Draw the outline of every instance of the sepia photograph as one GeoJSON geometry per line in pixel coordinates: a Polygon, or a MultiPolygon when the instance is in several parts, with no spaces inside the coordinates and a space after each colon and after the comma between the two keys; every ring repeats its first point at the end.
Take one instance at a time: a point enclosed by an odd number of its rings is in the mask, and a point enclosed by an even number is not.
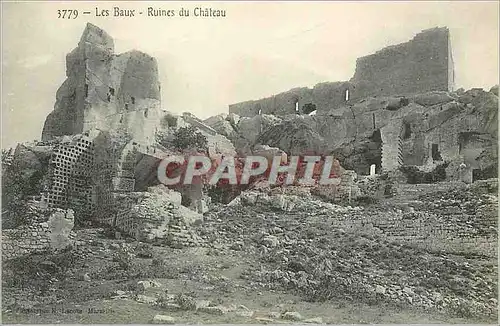
{"type": "Polygon", "coordinates": [[[6,1],[1,1],[1,184],[1,324],[247,324],[251,325],[360,324],[498,324],[498,187],[499,1],[6,1]]]}

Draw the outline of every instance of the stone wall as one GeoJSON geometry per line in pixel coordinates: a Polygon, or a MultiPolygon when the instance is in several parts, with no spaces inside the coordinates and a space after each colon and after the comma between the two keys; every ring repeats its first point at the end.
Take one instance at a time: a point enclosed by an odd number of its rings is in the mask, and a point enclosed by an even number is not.
{"type": "MultiPolygon", "coordinates": [[[[349,233],[369,235],[376,236],[389,241],[416,247],[431,251],[444,251],[448,253],[487,255],[493,257],[497,256],[497,214],[496,197],[492,196],[479,205],[476,199],[474,212],[467,212],[451,203],[447,199],[442,200],[443,209],[439,208],[429,209],[430,202],[420,202],[420,207],[402,206],[400,210],[390,206],[385,212],[371,211],[369,206],[363,209],[359,207],[343,206],[317,201],[305,194],[299,196],[278,194],[270,195],[261,192],[247,191],[238,196],[239,200],[233,204],[253,205],[263,205],[276,208],[297,214],[322,211],[326,213],[333,229],[341,229],[349,233]]],[[[420,191],[413,185],[405,185],[405,190],[408,186],[415,192],[420,191]]],[[[440,189],[435,185],[424,185],[436,189],[440,189]]],[[[400,190],[400,197],[405,195],[404,191],[400,190]]],[[[432,205],[440,203],[438,198],[432,205]]]]}
{"type": "Polygon", "coordinates": [[[453,79],[453,63],[451,55],[449,32],[447,28],[434,28],[423,31],[415,36],[411,41],[382,49],[374,54],[359,58],[356,64],[356,71],[350,82],[356,85],[351,95],[353,99],[363,98],[369,96],[392,95],[405,95],[435,91],[452,91],[453,79]]]}
{"type": "Polygon", "coordinates": [[[355,74],[350,81],[320,83],[311,88],[297,88],[262,99],[243,102],[229,105],[229,112],[246,117],[250,117],[261,114],[285,115],[290,114],[308,114],[310,110],[316,109],[318,113],[330,111],[371,96],[405,96],[432,91],[452,91],[454,86],[454,70],[449,32],[447,28],[434,28],[421,32],[408,42],[387,47],[373,54],[357,59],[355,74]]]}
{"type": "MultiPolygon", "coordinates": [[[[497,236],[493,233],[486,235],[476,235],[472,233],[470,229],[465,226],[458,225],[453,222],[440,219],[435,216],[426,214],[419,215],[414,213],[398,214],[392,214],[388,213],[381,216],[366,214],[365,218],[338,218],[331,220],[334,227],[346,230],[371,234],[380,236],[390,241],[413,246],[427,250],[434,251],[444,251],[450,253],[487,255],[495,257],[497,253],[497,236]]],[[[496,229],[496,223],[493,219],[488,222],[496,229]]]]}
{"type": "Polygon", "coordinates": [[[347,103],[346,96],[346,90],[352,90],[353,88],[351,84],[347,82],[326,82],[315,85],[313,88],[295,88],[289,91],[258,100],[248,101],[229,105],[229,112],[245,117],[251,117],[261,114],[283,115],[292,114],[307,114],[309,110],[316,110],[319,112],[325,112],[338,107],[347,103]]]}
{"type": "Polygon", "coordinates": [[[13,229],[2,230],[2,259],[9,259],[28,254],[38,251],[42,251],[46,249],[50,248],[50,239],[48,235],[48,224],[44,221],[43,223],[21,227],[13,229]]]}
{"type": "Polygon", "coordinates": [[[64,249],[73,243],[75,235],[72,231],[74,224],[74,218],[72,210],[55,209],[46,221],[29,224],[13,229],[2,229],[2,259],[5,260],[43,251],[64,249]]]}

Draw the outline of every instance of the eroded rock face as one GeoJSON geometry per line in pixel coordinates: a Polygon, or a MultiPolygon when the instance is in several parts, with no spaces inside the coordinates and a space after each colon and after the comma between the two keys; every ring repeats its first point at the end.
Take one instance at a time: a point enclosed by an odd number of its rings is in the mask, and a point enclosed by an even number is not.
{"type": "Polygon", "coordinates": [[[104,31],[98,27],[88,23],[77,47],[66,56],[66,72],[67,78],[57,91],[54,111],[49,114],[45,122],[42,134],[42,140],[49,140],[57,136],[83,133],[94,128],[107,131],[112,130],[126,131],[135,139],[142,142],[151,143],[160,120],[160,85],[158,81],[158,71],[156,59],[146,54],[135,50],[118,55],[114,54],[114,43],[112,38],[104,31]]]}
{"type": "Polygon", "coordinates": [[[458,179],[458,166],[464,162],[470,170],[491,171],[486,176],[490,178],[497,163],[498,97],[494,92],[488,92],[481,89],[472,89],[464,92],[427,92],[406,97],[370,97],[360,100],[355,103],[335,108],[326,113],[312,116],[289,115],[274,119],[272,123],[266,124],[261,121],[273,116],[262,115],[251,118],[245,117],[240,119],[238,132],[241,138],[245,138],[249,147],[262,144],[280,148],[288,154],[305,155],[312,153],[334,155],[345,168],[353,170],[362,175],[368,175],[372,164],[376,166],[376,172],[397,170],[402,164],[432,168],[445,162],[451,162],[446,170],[448,178],[458,179]]]}
{"type": "Polygon", "coordinates": [[[254,143],[258,136],[272,126],[278,124],[281,120],[281,119],[272,115],[264,115],[255,116],[251,118],[246,117],[242,117],[239,121],[237,126],[239,135],[250,143],[254,143]]]}
{"type": "Polygon", "coordinates": [[[291,120],[284,120],[281,124],[271,127],[259,136],[256,143],[264,144],[282,149],[287,153],[294,155],[311,155],[320,153],[324,153],[324,140],[315,129],[303,119],[299,118],[291,120]]]}

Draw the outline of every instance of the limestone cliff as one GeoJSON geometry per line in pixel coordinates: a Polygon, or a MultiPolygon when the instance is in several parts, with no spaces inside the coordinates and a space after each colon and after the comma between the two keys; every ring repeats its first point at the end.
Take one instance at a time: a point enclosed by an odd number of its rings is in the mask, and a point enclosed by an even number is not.
{"type": "Polygon", "coordinates": [[[106,131],[124,131],[140,142],[151,143],[159,120],[160,112],[160,85],[158,81],[158,69],[156,59],[146,54],[135,50],[118,55],[114,54],[114,43],[112,38],[104,31],[98,27],[88,23],[79,42],[77,47],[66,56],[66,79],[57,91],[54,109],[46,119],[42,133],[42,140],[50,140],[56,136],[78,134],[93,129],[98,129],[106,131]]]}

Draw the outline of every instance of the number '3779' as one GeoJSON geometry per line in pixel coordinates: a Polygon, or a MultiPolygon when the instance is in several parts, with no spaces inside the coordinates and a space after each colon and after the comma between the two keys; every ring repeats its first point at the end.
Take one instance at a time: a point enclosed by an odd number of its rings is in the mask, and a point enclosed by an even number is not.
{"type": "Polygon", "coordinates": [[[58,12],[58,18],[61,19],[76,19],[78,16],[78,10],[70,10],[72,9],[67,10],[63,10],[59,9],[58,12]]]}

